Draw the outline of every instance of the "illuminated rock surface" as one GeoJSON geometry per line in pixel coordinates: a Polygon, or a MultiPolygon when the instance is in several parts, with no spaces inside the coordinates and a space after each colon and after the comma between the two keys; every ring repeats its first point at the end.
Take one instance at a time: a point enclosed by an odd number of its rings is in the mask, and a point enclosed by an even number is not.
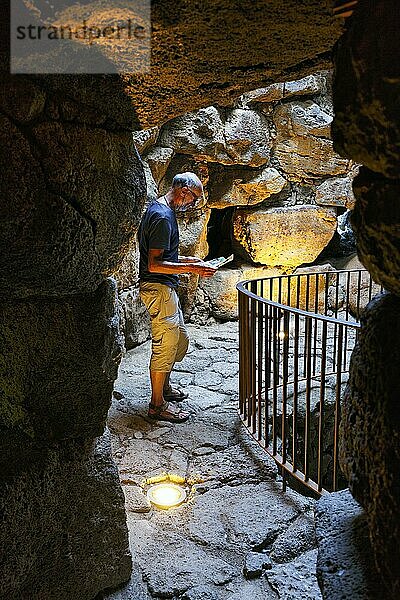
{"type": "Polygon", "coordinates": [[[288,267],[294,268],[304,263],[310,263],[320,254],[332,237],[336,229],[336,216],[332,210],[309,205],[289,208],[275,208],[251,211],[240,209],[236,211],[233,220],[233,234],[239,250],[245,258],[262,265],[288,267]]]}

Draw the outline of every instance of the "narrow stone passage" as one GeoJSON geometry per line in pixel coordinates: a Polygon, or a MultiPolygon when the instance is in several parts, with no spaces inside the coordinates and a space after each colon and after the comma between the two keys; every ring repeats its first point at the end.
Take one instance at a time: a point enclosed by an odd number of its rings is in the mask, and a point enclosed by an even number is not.
{"type": "Polygon", "coordinates": [[[149,342],[128,352],[121,365],[109,418],[114,453],[125,495],[130,542],[135,565],[132,579],[124,589],[105,596],[111,600],[149,600],[154,597],[187,600],[220,600],[321,599],[315,573],[316,556],[313,509],[314,501],[291,490],[283,493],[275,465],[244,432],[237,413],[238,385],[238,326],[236,322],[199,328],[190,325],[191,349],[171,378],[174,384],[185,388],[190,397],[184,403],[194,414],[185,424],[153,423],[146,419],[150,389],[147,370],[150,348],[149,342]],[[194,495],[182,506],[165,511],[151,507],[141,487],[145,479],[163,473],[172,473],[198,480],[194,495]]]}

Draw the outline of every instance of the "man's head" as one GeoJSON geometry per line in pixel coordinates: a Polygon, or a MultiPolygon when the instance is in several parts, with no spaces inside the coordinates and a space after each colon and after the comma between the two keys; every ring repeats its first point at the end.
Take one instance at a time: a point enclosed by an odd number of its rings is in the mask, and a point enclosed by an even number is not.
{"type": "Polygon", "coordinates": [[[172,181],[171,191],[171,206],[174,210],[183,211],[192,208],[197,208],[204,203],[203,186],[197,175],[191,172],[184,172],[186,173],[177,174],[172,181]]]}

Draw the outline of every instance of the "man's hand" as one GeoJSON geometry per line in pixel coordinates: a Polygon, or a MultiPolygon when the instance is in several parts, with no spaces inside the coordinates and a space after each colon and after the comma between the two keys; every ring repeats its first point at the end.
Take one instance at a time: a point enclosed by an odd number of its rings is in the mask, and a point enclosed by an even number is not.
{"type": "Polygon", "coordinates": [[[214,275],[217,270],[217,269],[211,267],[202,261],[198,262],[200,263],[193,263],[190,268],[190,272],[197,274],[202,277],[210,277],[214,275]]]}

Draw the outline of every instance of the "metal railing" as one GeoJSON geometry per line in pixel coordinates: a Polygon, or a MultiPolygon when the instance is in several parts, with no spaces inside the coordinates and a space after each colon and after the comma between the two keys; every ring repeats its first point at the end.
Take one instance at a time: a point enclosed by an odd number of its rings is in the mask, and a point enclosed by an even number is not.
{"type": "Polygon", "coordinates": [[[252,435],[281,468],[285,490],[288,475],[295,477],[303,486],[319,495],[345,487],[338,464],[338,436],[341,408],[341,397],[348,379],[349,361],[360,328],[359,317],[362,309],[382,288],[372,281],[366,270],[333,271],[311,272],[241,282],[237,286],[239,297],[239,411],[244,424],[252,435]]]}

